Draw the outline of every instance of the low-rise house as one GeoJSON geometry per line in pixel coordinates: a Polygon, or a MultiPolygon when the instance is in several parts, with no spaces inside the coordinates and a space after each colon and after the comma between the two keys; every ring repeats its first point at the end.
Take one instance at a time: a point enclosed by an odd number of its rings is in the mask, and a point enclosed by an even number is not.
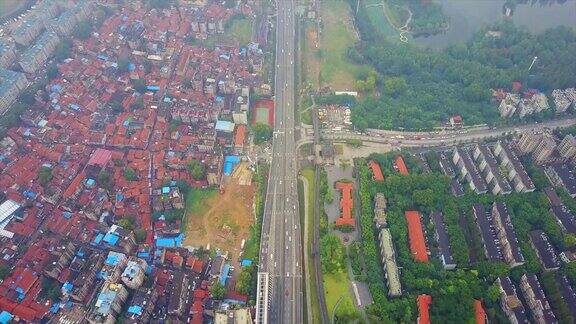
{"type": "Polygon", "coordinates": [[[434,226],[435,237],[438,244],[438,249],[439,257],[443,265],[444,269],[448,270],[452,270],[456,268],[456,264],[454,260],[453,260],[450,243],[446,226],[444,222],[442,212],[436,211],[431,214],[430,218],[434,226]]]}
{"type": "Polygon", "coordinates": [[[499,277],[496,281],[496,283],[500,288],[501,293],[500,302],[501,307],[511,323],[516,324],[525,324],[529,323],[528,318],[526,311],[522,302],[519,298],[514,285],[509,277],[499,277]]]}
{"type": "Polygon", "coordinates": [[[171,293],[169,299],[167,308],[168,314],[178,319],[182,319],[185,310],[189,284],[189,280],[188,275],[183,272],[179,270],[174,272],[173,279],[171,283],[171,293]]]}
{"type": "Polygon", "coordinates": [[[93,293],[95,287],[97,282],[97,276],[105,261],[104,257],[101,253],[94,251],[90,251],[82,248],[76,252],[76,255],[69,268],[71,270],[73,279],[70,283],[71,285],[68,290],[71,298],[78,302],[82,302],[93,293]]]}
{"type": "Polygon", "coordinates": [[[398,267],[395,258],[395,252],[392,240],[391,234],[387,228],[381,229],[379,234],[380,244],[380,249],[385,276],[387,282],[388,292],[389,297],[396,297],[401,296],[402,293],[398,267]]]}
{"type": "Polygon", "coordinates": [[[572,198],[576,198],[576,178],[573,170],[571,166],[565,163],[560,164],[553,164],[548,166],[544,168],[545,173],[547,177],[554,186],[563,188],[569,193],[572,198]]]}
{"type": "Polygon", "coordinates": [[[558,322],[554,314],[537,277],[533,274],[525,274],[521,276],[520,284],[520,288],[523,294],[525,300],[529,308],[536,323],[541,324],[557,323],[558,322]]]}
{"type": "Polygon", "coordinates": [[[452,160],[457,167],[460,173],[460,178],[468,181],[470,187],[475,193],[480,194],[486,193],[488,191],[488,187],[486,181],[481,177],[480,172],[474,163],[468,151],[458,147],[456,147],[453,152],[453,156],[452,160]]]}
{"type": "Polygon", "coordinates": [[[238,324],[249,324],[253,323],[250,312],[249,308],[239,308],[241,309],[229,310],[222,312],[216,312],[214,320],[214,324],[227,324],[231,323],[238,324]]]}
{"type": "Polygon", "coordinates": [[[475,204],[473,207],[473,215],[480,233],[484,249],[485,257],[490,261],[501,261],[504,259],[501,251],[501,247],[497,237],[495,228],[494,228],[491,214],[486,212],[484,206],[480,204],[475,204]]]}
{"type": "Polygon", "coordinates": [[[498,141],[494,149],[494,153],[499,159],[501,167],[506,169],[508,179],[516,192],[531,192],[535,190],[535,186],[521,163],[509,144],[501,141],[498,141]]]}
{"type": "Polygon", "coordinates": [[[539,230],[534,230],[529,233],[531,245],[535,251],[542,266],[545,271],[555,270],[559,269],[560,265],[560,261],[556,252],[554,248],[550,242],[547,236],[543,231],[539,230]]]}
{"type": "Polygon", "coordinates": [[[525,260],[520,248],[514,228],[511,221],[509,212],[505,203],[498,202],[494,202],[492,208],[492,216],[493,224],[496,230],[499,241],[502,247],[502,252],[505,262],[511,267],[515,267],[524,264],[525,260]]]}
{"type": "Polygon", "coordinates": [[[116,323],[116,317],[122,312],[122,308],[128,297],[128,292],[123,285],[109,282],[106,281],[96,300],[94,308],[87,321],[92,324],[112,324],[116,323]]]}

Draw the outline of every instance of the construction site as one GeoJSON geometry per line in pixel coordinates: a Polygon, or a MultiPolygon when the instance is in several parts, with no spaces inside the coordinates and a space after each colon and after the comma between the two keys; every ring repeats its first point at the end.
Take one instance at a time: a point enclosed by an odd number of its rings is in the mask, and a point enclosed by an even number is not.
{"type": "Polygon", "coordinates": [[[236,263],[241,250],[243,240],[248,239],[250,226],[254,223],[253,203],[255,187],[252,183],[252,172],[248,162],[243,161],[238,163],[231,174],[224,176],[220,190],[206,190],[204,195],[197,195],[196,201],[191,202],[192,208],[188,209],[186,231],[184,246],[201,247],[215,249],[228,252],[233,264],[236,263]]]}

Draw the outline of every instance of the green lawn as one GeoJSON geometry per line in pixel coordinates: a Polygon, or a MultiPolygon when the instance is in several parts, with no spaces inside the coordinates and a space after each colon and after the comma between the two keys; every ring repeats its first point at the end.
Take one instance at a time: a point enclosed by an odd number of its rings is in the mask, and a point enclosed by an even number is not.
{"type": "Polygon", "coordinates": [[[323,5],[321,10],[324,26],[322,33],[320,44],[321,48],[318,54],[321,58],[321,82],[329,84],[335,90],[354,90],[354,84],[358,75],[365,74],[371,69],[367,66],[363,66],[352,64],[347,58],[347,54],[348,48],[354,45],[358,40],[357,36],[354,32],[353,18],[348,3],[342,0],[331,1],[329,5],[323,5]]]}
{"type": "Polygon", "coordinates": [[[333,314],[335,306],[342,297],[342,301],[337,305],[336,314],[348,313],[352,313],[356,311],[353,301],[353,297],[349,287],[350,287],[350,283],[348,275],[343,271],[333,274],[324,274],[323,276],[327,310],[331,319],[335,315],[333,314]]]}
{"type": "MultiPolygon", "coordinates": [[[[304,194],[307,194],[309,198],[308,213],[308,236],[309,242],[305,242],[307,250],[310,252],[311,248],[311,243],[313,232],[313,216],[314,210],[313,206],[314,196],[314,169],[307,168],[302,171],[302,175],[307,179],[308,185],[308,191],[304,194]]],[[[315,273],[312,264],[312,259],[309,252],[308,254],[308,264],[309,266],[307,270],[310,283],[310,291],[305,292],[311,296],[311,310],[306,310],[312,312],[312,323],[320,323],[320,316],[315,275],[315,273]]],[[[304,202],[304,198],[302,194],[299,194],[300,202],[299,200],[301,214],[303,214],[305,206],[304,202]]],[[[303,190],[303,186],[301,186],[300,191],[301,193],[303,190]]]]}
{"type": "Polygon", "coordinates": [[[388,8],[390,7],[383,7],[382,4],[388,4],[383,0],[366,0],[366,5],[368,9],[368,15],[373,25],[377,31],[381,33],[388,38],[392,40],[399,40],[399,32],[395,30],[393,26],[391,26],[386,17],[383,10],[387,10],[391,16],[394,12],[388,8]]]}
{"type": "Polygon", "coordinates": [[[240,19],[235,19],[232,23],[230,27],[229,31],[234,38],[239,41],[240,45],[246,45],[251,41],[252,27],[252,22],[244,17],[240,19]]]}
{"type": "Polygon", "coordinates": [[[218,191],[212,188],[206,189],[201,189],[191,188],[186,197],[186,210],[183,222],[181,228],[185,230],[187,221],[189,216],[192,212],[197,215],[202,215],[205,211],[206,206],[203,202],[209,199],[215,195],[218,191]]]}

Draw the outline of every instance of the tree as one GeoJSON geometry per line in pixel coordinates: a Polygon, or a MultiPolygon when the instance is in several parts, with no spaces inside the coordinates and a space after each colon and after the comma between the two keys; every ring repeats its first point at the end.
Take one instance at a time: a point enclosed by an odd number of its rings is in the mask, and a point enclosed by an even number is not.
{"type": "Polygon", "coordinates": [[[393,77],[386,79],[384,82],[384,92],[388,95],[393,96],[391,97],[396,97],[402,94],[406,91],[408,87],[406,82],[404,78],[398,77],[393,77]]]}
{"type": "Polygon", "coordinates": [[[55,51],[54,50],[56,61],[61,62],[70,57],[71,49],[72,45],[70,41],[66,40],[64,40],[57,45],[55,51]]]}
{"type": "Polygon", "coordinates": [[[144,106],[143,99],[142,98],[138,98],[135,102],[130,105],[130,109],[133,110],[141,109],[145,107],[144,106]]]}
{"type": "Polygon", "coordinates": [[[40,170],[38,175],[39,177],[40,184],[44,186],[47,185],[52,178],[52,169],[49,167],[43,166],[40,170]]]}
{"type": "Polygon", "coordinates": [[[128,59],[123,57],[121,58],[119,58],[117,63],[118,67],[117,66],[118,72],[119,74],[123,74],[128,72],[129,70],[129,65],[130,63],[128,59]]]}
{"type": "Polygon", "coordinates": [[[146,84],[144,80],[142,79],[136,79],[132,81],[132,85],[133,84],[135,90],[140,93],[145,93],[147,90],[146,84]]]}
{"type": "Polygon", "coordinates": [[[269,140],[272,136],[272,129],[269,125],[262,123],[256,123],[252,128],[252,129],[254,133],[254,141],[256,144],[260,144],[264,142],[269,140]]]}
{"type": "Polygon", "coordinates": [[[322,269],[324,273],[334,273],[339,271],[344,268],[345,250],[343,245],[339,237],[332,234],[322,236],[320,244],[321,252],[321,257],[322,269]]]}
{"type": "Polygon", "coordinates": [[[102,169],[100,173],[98,175],[97,180],[99,185],[105,188],[108,188],[110,184],[110,176],[109,172],[106,169],[102,169]]]}
{"type": "Polygon", "coordinates": [[[191,160],[188,164],[188,169],[191,175],[194,180],[203,180],[205,177],[205,171],[204,166],[200,161],[196,160],[191,160]]]}
{"type": "Polygon", "coordinates": [[[89,20],[85,20],[78,23],[74,31],[74,36],[79,39],[84,40],[88,39],[92,34],[92,31],[93,27],[89,20]]]}
{"type": "Polygon", "coordinates": [[[51,80],[59,76],[60,74],[57,64],[53,63],[47,67],[47,77],[50,81],[51,80]]]}
{"type": "Polygon", "coordinates": [[[11,271],[10,267],[6,265],[2,264],[1,266],[0,264],[0,280],[3,280],[9,276],[11,271]]]}
{"type": "Polygon", "coordinates": [[[135,230],[134,231],[135,236],[137,244],[141,244],[145,242],[147,236],[147,232],[143,229],[139,228],[135,230]]]}
{"type": "Polygon", "coordinates": [[[254,266],[250,266],[242,268],[240,275],[238,277],[236,284],[236,289],[239,293],[247,295],[249,295],[251,291],[252,283],[252,275],[254,266]]]}
{"type": "Polygon", "coordinates": [[[132,217],[125,217],[121,219],[120,219],[117,224],[124,229],[128,230],[129,231],[133,229],[134,229],[135,223],[135,219],[132,217]]]}
{"type": "Polygon", "coordinates": [[[127,166],[124,170],[123,174],[125,179],[129,181],[135,181],[139,178],[138,177],[135,171],[132,169],[128,167],[127,166]]]}
{"type": "Polygon", "coordinates": [[[219,300],[223,299],[226,293],[226,290],[224,286],[219,282],[215,282],[209,289],[212,296],[214,300],[219,300]]]}

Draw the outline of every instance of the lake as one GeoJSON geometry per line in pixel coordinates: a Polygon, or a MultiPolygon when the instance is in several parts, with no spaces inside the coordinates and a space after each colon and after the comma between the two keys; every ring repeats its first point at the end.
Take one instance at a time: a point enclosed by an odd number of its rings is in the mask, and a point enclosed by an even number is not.
{"type": "MultiPolygon", "coordinates": [[[[420,37],[410,40],[415,44],[436,49],[441,49],[455,43],[465,42],[471,38],[473,34],[481,28],[504,19],[503,10],[504,0],[434,0],[438,3],[442,4],[444,13],[450,18],[450,28],[446,33],[428,37],[420,37]]],[[[569,0],[564,3],[555,3],[543,6],[538,3],[534,4],[518,4],[515,8],[511,18],[517,26],[525,26],[531,33],[538,33],[549,28],[565,25],[576,29],[576,0],[569,0]]]]}

